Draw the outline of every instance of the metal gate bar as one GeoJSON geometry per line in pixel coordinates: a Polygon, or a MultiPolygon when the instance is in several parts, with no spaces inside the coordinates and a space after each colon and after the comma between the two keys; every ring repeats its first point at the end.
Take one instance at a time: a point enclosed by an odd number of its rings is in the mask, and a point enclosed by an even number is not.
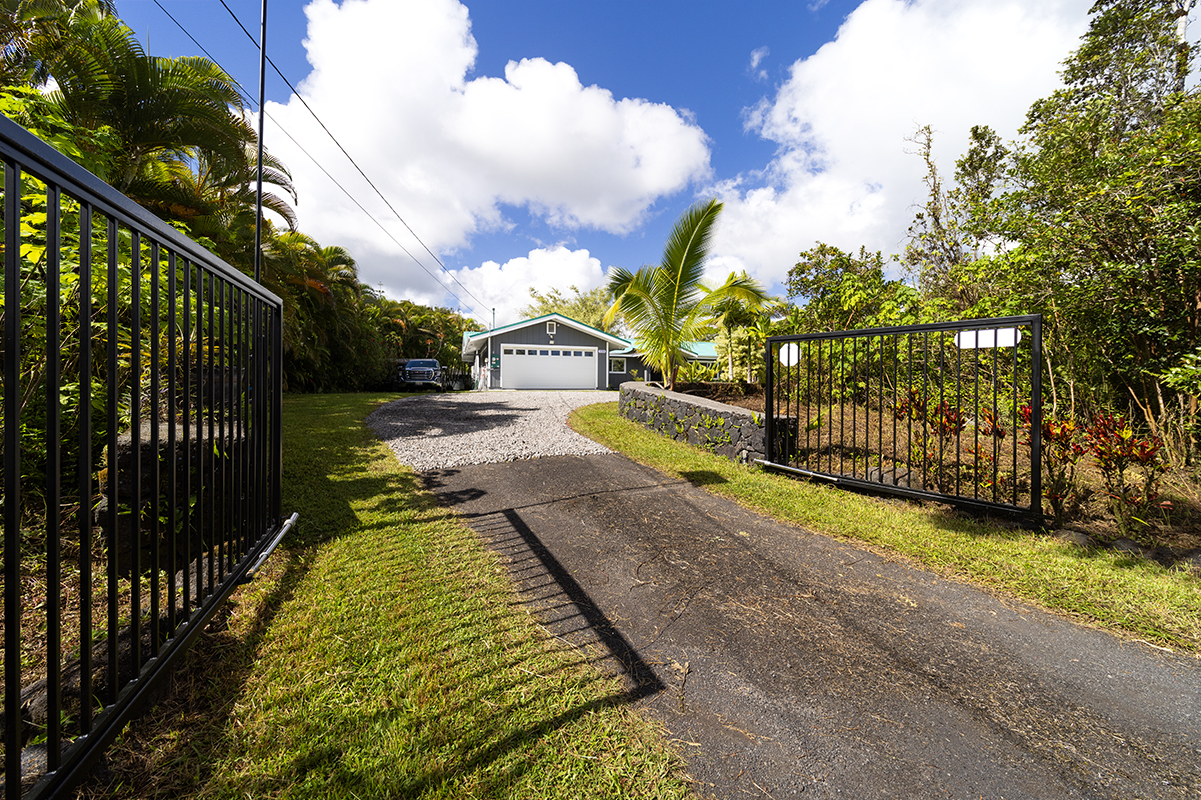
{"type": "Polygon", "coordinates": [[[4,798],[64,797],[94,763],[227,597],[294,521],[280,519],[281,300],[6,118],[0,118],[0,158],[3,162],[4,346],[2,357],[3,496],[4,798]]]}
{"type": "Polygon", "coordinates": [[[766,434],[766,466],[856,488],[920,499],[932,499],[971,509],[1020,515],[1035,521],[1041,519],[1041,374],[1042,344],[1041,315],[1033,315],[768,338],[765,348],[767,369],[766,434]],[[1022,408],[1029,405],[1031,424],[1023,424],[1022,408]]]}

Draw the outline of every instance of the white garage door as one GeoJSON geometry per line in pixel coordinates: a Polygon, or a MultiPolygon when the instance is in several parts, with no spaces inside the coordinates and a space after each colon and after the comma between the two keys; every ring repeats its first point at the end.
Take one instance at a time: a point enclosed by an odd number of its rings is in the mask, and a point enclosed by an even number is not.
{"type": "Polygon", "coordinates": [[[514,345],[502,345],[501,374],[501,387],[508,389],[595,389],[597,384],[597,357],[595,348],[543,346],[533,347],[514,345]]]}

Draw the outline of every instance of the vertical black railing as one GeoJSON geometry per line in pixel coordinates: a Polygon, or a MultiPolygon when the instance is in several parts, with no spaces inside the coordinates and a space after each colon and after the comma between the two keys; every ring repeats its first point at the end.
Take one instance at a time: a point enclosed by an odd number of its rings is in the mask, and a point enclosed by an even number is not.
{"type": "Polygon", "coordinates": [[[766,465],[849,486],[917,498],[931,498],[978,509],[1041,517],[1041,316],[1026,316],[769,338],[767,344],[766,465]],[[1022,407],[1030,407],[1030,424],[1023,422],[1022,407]]]}
{"type": "Polygon", "coordinates": [[[0,156],[3,160],[3,245],[2,458],[4,707],[4,799],[62,797],[79,781],[232,591],[287,528],[280,515],[281,300],[9,121],[0,117],[0,156]]]}

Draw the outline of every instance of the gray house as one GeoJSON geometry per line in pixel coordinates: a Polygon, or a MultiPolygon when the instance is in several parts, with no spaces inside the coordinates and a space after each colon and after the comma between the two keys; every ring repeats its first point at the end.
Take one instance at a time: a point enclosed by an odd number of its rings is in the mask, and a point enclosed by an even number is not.
{"type": "Polygon", "coordinates": [[[608,356],[610,349],[622,350],[631,346],[629,341],[556,313],[552,313],[487,331],[465,332],[462,345],[462,359],[470,365],[478,389],[609,389],[608,356]]]}
{"type": "MultiPolygon", "coordinates": [[[[483,389],[617,389],[622,382],[631,380],[658,379],[658,373],[647,368],[630,340],[610,334],[560,314],[552,313],[487,331],[465,332],[462,344],[462,358],[469,365],[477,387],[483,389]]],[[[711,343],[688,343],[685,348],[701,362],[711,362],[717,358],[711,343]]]]}

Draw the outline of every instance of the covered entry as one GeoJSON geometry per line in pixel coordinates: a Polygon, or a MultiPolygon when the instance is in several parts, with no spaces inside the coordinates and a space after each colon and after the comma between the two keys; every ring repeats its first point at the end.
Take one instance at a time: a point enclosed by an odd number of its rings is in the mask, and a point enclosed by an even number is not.
{"type": "Polygon", "coordinates": [[[503,344],[501,348],[501,387],[507,389],[597,389],[597,348],[550,346],[531,347],[527,345],[503,344]]]}

